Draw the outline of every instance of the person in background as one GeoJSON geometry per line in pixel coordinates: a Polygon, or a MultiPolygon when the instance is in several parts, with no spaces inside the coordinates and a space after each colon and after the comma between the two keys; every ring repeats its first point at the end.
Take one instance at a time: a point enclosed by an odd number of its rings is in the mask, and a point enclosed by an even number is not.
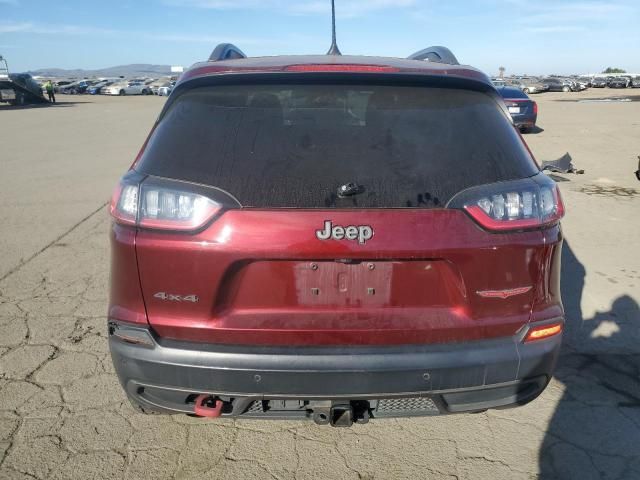
{"type": "Polygon", "coordinates": [[[45,85],[45,89],[47,93],[49,101],[53,103],[56,103],[54,91],[54,87],[51,81],[52,80],[48,80],[45,85]]]}

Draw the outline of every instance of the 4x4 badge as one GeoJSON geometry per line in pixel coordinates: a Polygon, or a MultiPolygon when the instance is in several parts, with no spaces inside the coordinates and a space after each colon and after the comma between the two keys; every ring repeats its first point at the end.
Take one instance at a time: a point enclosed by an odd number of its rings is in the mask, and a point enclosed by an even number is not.
{"type": "Polygon", "coordinates": [[[367,225],[353,226],[355,225],[346,226],[332,225],[332,221],[326,220],[324,223],[324,230],[316,230],[316,237],[320,240],[329,240],[327,239],[342,240],[344,239],[352,241],[357,240],[359,244],[364,244],[373,237],[374,231],[372,227],[367,225]]]}
{"type": "Polygon", "coordinates": [[[190,302],[195,303],[199,301],[198,296],[192,294],[190,295],[180,295],[163,292],[158,292],[153,295],[155,298],[166,301],[181,302],[190,302]]]}

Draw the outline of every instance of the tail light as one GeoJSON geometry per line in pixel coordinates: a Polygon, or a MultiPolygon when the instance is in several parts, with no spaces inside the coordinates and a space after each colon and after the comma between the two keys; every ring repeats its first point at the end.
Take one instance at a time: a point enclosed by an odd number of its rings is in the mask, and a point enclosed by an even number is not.
{"type": "Polygon", "coordinates": [[[111,201],[110,212],[116,222],[127,225],[135,225],[142,228],[176,231],[193,231],[202,227],[227,208],[240,207],[239,203],[231,195],[217,189],[178,181],[149,177],[145,178],[134,172],[125,176],[116,188],[111,201]]]}
{"type": "Polygon", "coordinates": [[[536,116],[538,113],[538,106],[536,102],[532,102],[533,104],[533,112],[536,116]]]}
{"type": "Polygon", "coordinates": [[[134,184],[126,183],[124,178],[113,193],[110,205],[110,213],[118,223],[130,225],[135,225],[137,220],[139,187],[138,184],[134,184]]]}
{"type": "Polygon", "coordinates": [[[545,227],[556,223],[564,216],[564,208],[557,185],[545,175],[541,173],[530,178],[475,187],[466,190],[458,194],[448,203],[447,208],[456,208],[463,209],[482,227],[491,231],[508,231],[532,229],[545,227]]]}

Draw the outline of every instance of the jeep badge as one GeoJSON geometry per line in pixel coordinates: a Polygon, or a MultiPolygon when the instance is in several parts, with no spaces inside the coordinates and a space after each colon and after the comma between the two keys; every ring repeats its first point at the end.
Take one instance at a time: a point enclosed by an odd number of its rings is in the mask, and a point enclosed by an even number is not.
{"type": "Polygon", "coordinates": [[[372,227],[367,225],[356,226],[352,225],[344,227],[342,226],[333,226],[331,220],[326,220],[324,223],[324,230],[316,230],[316,237],[320,240],[326,240],[330,239],[339,240],[344,240],[344,239],[352,241],[357,240],[359,244],[365,244],[367,240],[371,239],[374,235],[374,231],[372,227]]]}

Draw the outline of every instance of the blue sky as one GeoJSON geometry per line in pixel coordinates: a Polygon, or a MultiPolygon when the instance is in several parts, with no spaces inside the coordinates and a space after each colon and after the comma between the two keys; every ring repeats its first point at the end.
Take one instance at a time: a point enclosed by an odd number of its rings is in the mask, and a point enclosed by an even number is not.
{"type": "MultiPolygon", "coordinates": [[[[324,0],[45,0],[0,0],[0,54],[7,58],[13,71],[50,67],[73,68],[98,68],[131,63],[187,65],[207,58],[216,43],[227,41],[235,43],[249,55],[325,53],[330,43],[330,0],[324,0]]],[[[608,66],[619,66],[635,72],[640,72],[640,0],[479,0],[475,1],[433,0],[337,0],[339,46],[344,54],[405,56],[429,45],[446,45],[462,60],[494,75],[502,64],[508,73],[580,73],[601,70],[608,66]]]]}

